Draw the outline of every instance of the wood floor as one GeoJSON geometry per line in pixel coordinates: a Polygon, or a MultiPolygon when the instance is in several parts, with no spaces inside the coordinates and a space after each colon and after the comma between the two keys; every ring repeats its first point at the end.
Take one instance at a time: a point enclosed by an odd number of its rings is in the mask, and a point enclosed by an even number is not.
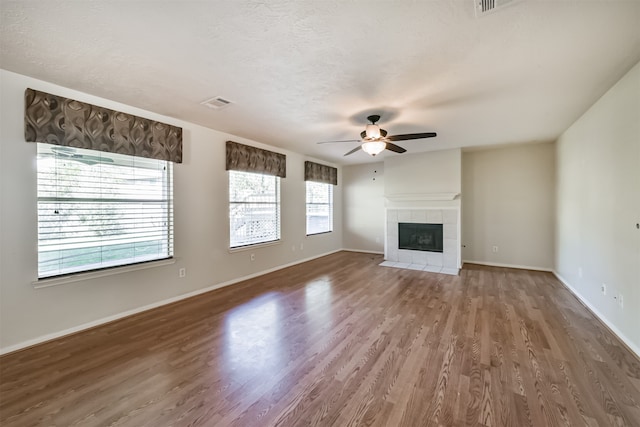
{"type": "Polygon", "coordinates": [[[377,266],[382,257],[376,255],[342,252],[289,268],[0,358],[0,426],[13,426],[337,426],[565,426],[640,426],[640,363],[549,273],[466,265],[459,277],[377,266]]]}

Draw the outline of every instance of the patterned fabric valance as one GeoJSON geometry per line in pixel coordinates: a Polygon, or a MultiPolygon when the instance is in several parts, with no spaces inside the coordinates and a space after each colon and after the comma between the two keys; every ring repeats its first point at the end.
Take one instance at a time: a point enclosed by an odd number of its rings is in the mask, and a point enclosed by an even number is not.
{"type": "Polygon", "coordinates": [[[230,141],[226,141],[226,170],[234,170],[238,171],[260,173],[270,175],[278,176],[282,178],[286,178],[286,156],[281,154],[250,146],[237,143],[230,141]]]}
{"type": "Polygon", "coordinates": [[[39,142],[136,156],[171,161],[177,163],[182,163],[182,128],[93,105],[31,89],[25,89],[25,138],[27,142],[39,142]]]}
{"type": "Polygon", "coordinates": [[[336,168],[308,161],[305,161],[305,181],[312,181],[326,183],[330,184],[337,185],[337,170],[336,168]]]}

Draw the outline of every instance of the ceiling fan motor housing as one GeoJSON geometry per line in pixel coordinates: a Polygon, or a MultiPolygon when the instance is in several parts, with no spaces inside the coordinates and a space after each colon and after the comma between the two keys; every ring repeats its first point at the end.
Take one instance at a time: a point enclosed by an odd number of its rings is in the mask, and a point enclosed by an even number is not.
{"type": "MultiPolygon", "coordinates": [[[[370,138],[367,137],[367,130],[363,131],[360,134],[361,139],[365,140],[370,138]]],[[[386,137],[387,133],[387,131],[383,129],[379,128],[379,131],[380,137],[386,137]]],[[[368,125],[366,126],[370,126],[372,125],[368,125]]]]}
{"type": "Polygon", "coordinates": [[[372,140],[379,139],[381,136],[381,134],[379,126],[374,124],[368,124],[365,131],[367,139],[372,140]]]}

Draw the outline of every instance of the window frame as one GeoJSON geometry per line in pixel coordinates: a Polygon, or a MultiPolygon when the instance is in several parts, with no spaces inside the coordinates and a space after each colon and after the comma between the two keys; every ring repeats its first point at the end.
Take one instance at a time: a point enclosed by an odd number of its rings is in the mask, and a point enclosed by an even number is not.
{"type": "Polygon", "coordinates": [[[307,180],[305,183],[305,228],[306,236],[311,236],[330,233],[334,232],[334,193],[333,189],[334,185],[329,183],[307,180]],[[309,231],[309,206],[311,205],[328,206],[329,213],[328,218],[329,229],[311,233],[309,231]],[[326,203],[309,202],[309,184],[314,185],[322,185],[326,186],[329,201],[326,203]]]}
{"type": "MultiPolygon", "coordinates": [[[[175,245],[173,163],[169,161],[152,159],[79,148],[67,147],[37,142],[36,173],[37,281],[32,283],[46,285],[69,282],[72,277],[90,278],[159,265],[174,263],[175,245]],[[59,267],[53,274],[42,265],[46,260],[47,247],[45,235],[41,228],[45,222],[46,204],[68,204],[70,213],[75,206],[108,204],[123,207],[136,201],[141,206],[160,206],[161,215],[152,218],[163,218],[158,241],[166,241],[161,245],[162,251],[152,252],[148,258],[138,255],[107,260],[101,259],[97,262],[86,262],[73,266],[59,267]],[[69,185],[69,181],[55,182],[53,186],[45,166],[38,163],[52,158],[55,163],[80,158],[84,156],[91,156],[93,164],[112,165],[122,161],[119,167],[126,168],[135,175],[135,171],[145,169],[158,170],[162,167],[162,178],[153,191],[161,193],[161,197],[150,197],[150,193],[138,192],[132,196],[111,198],[93,195],[82,197],[72,193],[72,197],[65,193],[64,185],[69,185]],[[147,168],[142,165],[158,161],[156,168],[147,168]],[[95,158],[111,160],[95,162],[95,158]],[[57,196],[59,190],[65,196],[57,196]],[[47,191],[48,185],[53,190],[47,191]]],[[[103,238],[96,231],[97,227],[92,226],[79,233],[96,232],[97,237],[91,240],[87,238],[81,245],[78,241],[74,249],[74,237],[62,235],[58,240],[58,245],[67,245],[71,251],[86,248],[108,248],[115,245],[111,239],[103,238]]],[[[136,238],[130,235],[141,227],[134,222],[133,226],[125,228],[126,232],[120,244],[129,244],[134,251],[136,238]]],[[[85,169],[79,175],[83,180],[74,181],[83,183],[83,189],[90,189],[96,183],[85,169]]],[[[63,174],[69,170],[77,169],[78,165],[55,164],[52,169],[63,174]]],[[[70,216],[66,221],[60,221],[63,228],[66,223],[69,227],[78,220],[70,216]]],[[[148,213],[135,213],[135,219],[148,219],[148,213]]],[[[139,189],[139,184],[129,187],[122,187],[139,189]]],[[[101,188],[104,183],[100,181],[97,188],[101,188]]],[[[55,259],[65,256],[59,253],[55,259]]],[[[105,211],[97,209],[98,214],[105,211]]]]}
{"type": "Polygon", "coordinates": [[[228,222],[227,220],[228,231],[227,235],[228,239],[228,250],[231,252],[246,250],[261,246],[268,246],[278,244],[282,241],[282,212],[281,208],[282,204],[281,199],[281,178],[278,176],[264,173],[235,170],[228,170],[227,201],[228,205],[228,222]],[[232,246],[232,240],[233,218],[231,213],[234,205],[266,205],[275,207],[275,229],[276,237],[273,239],[256,241],[232,246]],[[234,174],[254,176],[260,176],[260,177],[274,180],[274,202],[236,201],[231,201],[232,193],[231,185],[235,180],[233,177],[234,174]]]}

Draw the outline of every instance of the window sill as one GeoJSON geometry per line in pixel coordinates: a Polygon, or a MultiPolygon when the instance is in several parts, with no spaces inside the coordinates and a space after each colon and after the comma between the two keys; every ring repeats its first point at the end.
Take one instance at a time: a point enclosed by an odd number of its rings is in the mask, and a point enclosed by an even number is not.
{"type": "Polygon", "coordinates": [[[309,234],[306,234],[307,237],[319,235],[328,234],[333,232],[333,230],[329,230],[331,231],[326,231],[309,234]]]}
{"type": "Polygon", "coordinates": [[[60,285],[70,283],[119,274],[140,270],[152,268],[174,264],[177,260],[174,258],[160,260],[125,266],[116,267],[88,272],[81,272],[58,277],[46,278],[40,279],[32,282],[33,287],[37,289],[60,285]]]}
{"type": "Polygon", "coordinates": [[[264,247],[272,246],[281,244],[282,240],[277,240],[275,241],[271,241],[262,243],[258,243],[242,246],[231,248],[228,249],[229,253],[248,251],[264,247]]]}

